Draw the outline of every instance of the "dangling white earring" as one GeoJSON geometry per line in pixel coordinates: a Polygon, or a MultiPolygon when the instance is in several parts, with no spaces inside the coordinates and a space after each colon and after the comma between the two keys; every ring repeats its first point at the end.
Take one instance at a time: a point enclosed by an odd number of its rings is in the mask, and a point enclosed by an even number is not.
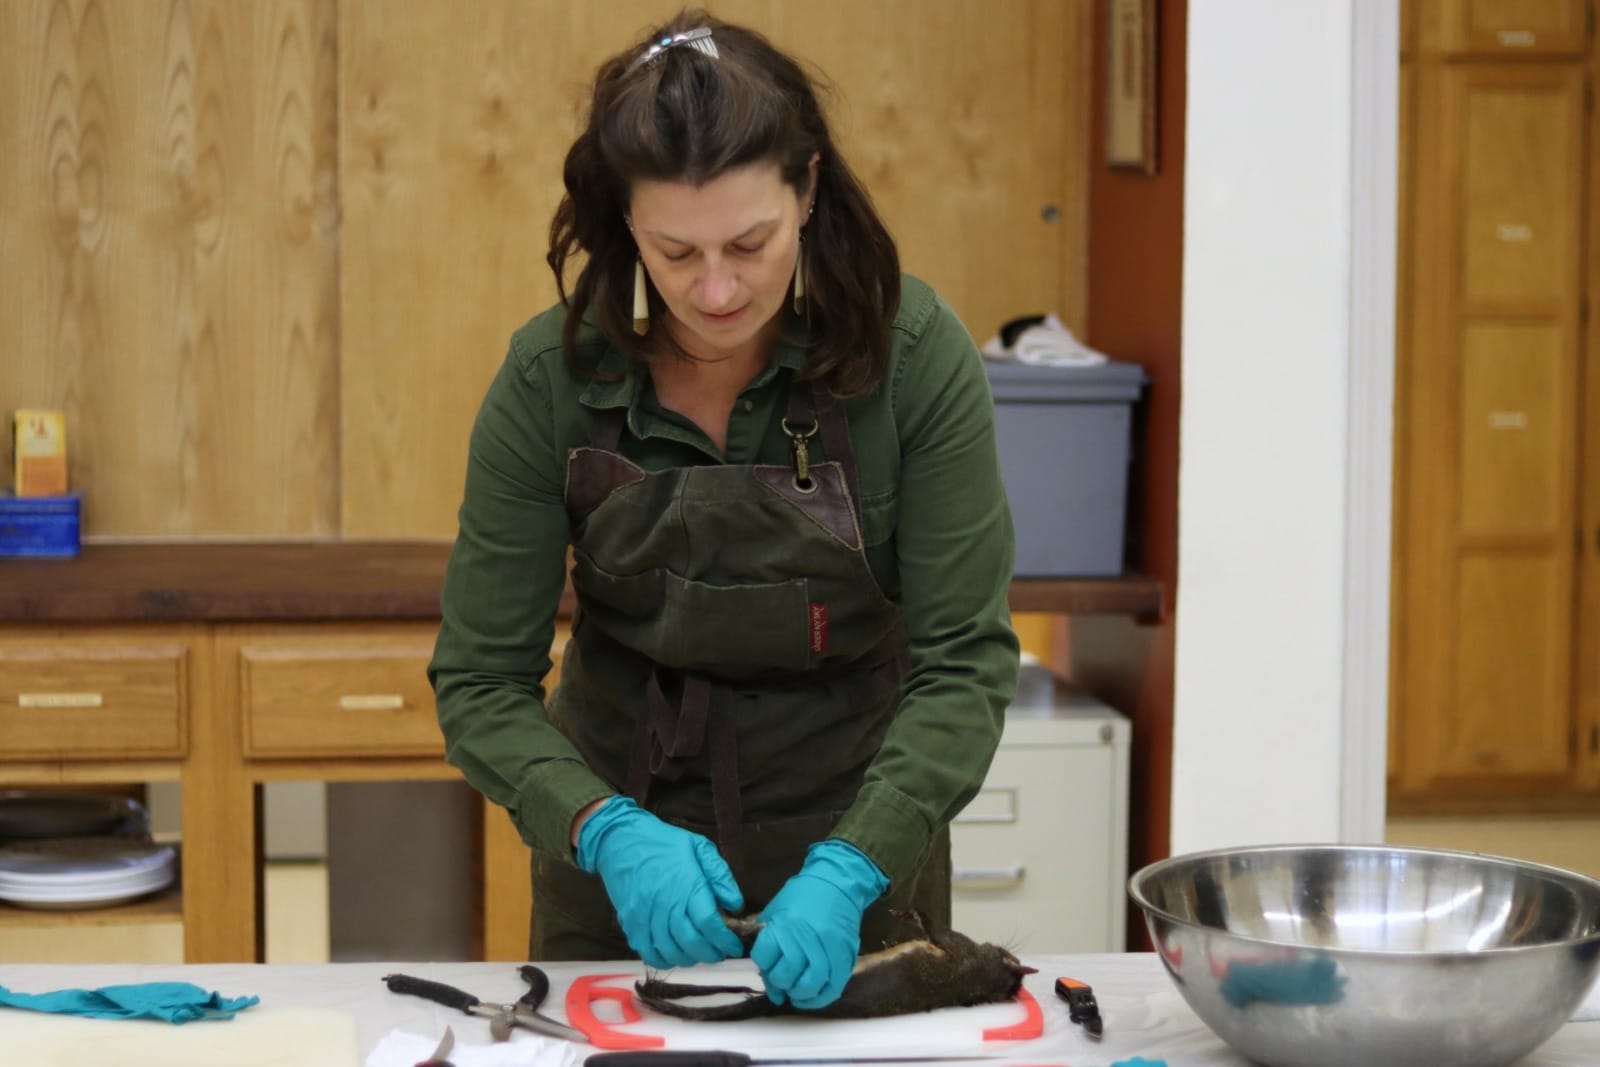
{"type": "Polygon", "coordinates": [[[806,294],[805,275],[806,263],[805,249],[803,235],[799,239],[799,251],[796,264],[793,289],[793,307],[796,314],[800,315],[805,313],[806,294]]]}
{"type": "Polygon", "coordinates": [[[647,333],[649,326],[647,288],[642,258],[636,258],[636,267],[634,275],[633,302],[633,329],[636,334],[643,335],[647,333]]]}

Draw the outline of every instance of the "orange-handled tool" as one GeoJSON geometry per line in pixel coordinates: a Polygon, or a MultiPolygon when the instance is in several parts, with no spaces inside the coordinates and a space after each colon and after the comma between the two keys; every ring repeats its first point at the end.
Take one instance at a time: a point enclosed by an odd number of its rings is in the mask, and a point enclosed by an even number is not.
{"type": "Polygon", "coordinates": [[[1081,1025],[1091,1037],[1098,1039],[1102,1036],[1103,1024],[1095,997],[1090,986],[1073,978],[1059,977],[1054,984],[1054,990],[1057,996],[1068,1004],[1070,1021],[1081,1025]]]}

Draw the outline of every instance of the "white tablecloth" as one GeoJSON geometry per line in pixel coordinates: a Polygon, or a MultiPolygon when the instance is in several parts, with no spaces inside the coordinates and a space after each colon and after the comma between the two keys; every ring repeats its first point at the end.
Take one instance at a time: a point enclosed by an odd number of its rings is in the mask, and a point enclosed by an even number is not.
{"type": "MultiPolygon", "coordinates": [[[[324,1008],[347,1012],[354,1020],[362,1063],[391,1030],[438,1037],[449,1024],[462,1046],[488,1045],[488,1023],[414,997],[389,993],[381,978],[398,971],[455,984],[489,1002],[514,1000],[527,989],[512,964],[411,962],[318,965],[204,965],[182,966],[0,964],[0,984],[17,991],[36,992],[150,981],[187,981],[227,996],[258,995],[263,1008],[324,1008]]],[[[991,1049],[1016,1063],[1093,1067],[1135,1057],[1165,1061],[1172,1067],[1248,1067],[1248,1062],[1223,1045],[1185,1004],[1153,953],[1025,957],[1025,962],[1039,969],[1026,984],[1045,1012],[1044,1037],[991,1049]],[[1106,1027],[1103,1041],[1093,1043],[1068,1018],[1066,1006],[1051,993],[1055,977],[1068,975],[1092,985],[1106,1027]]],[[[1600,1021],[1571,1022],[1517,1067],[1596,1067],[1600,1062],[1600,1021]]],[[[638,962],[610,964],[548,964],[552,987],[544,1013],[562,1020],[566,989],[582,974],[640,972],[638,962]]],[[[1600,1009],[1599,991],[1590,998],[1591,1009],[1600,1009]]],[[[686,981],[699,981],[691,973],[677,972],[686,981]]]]}

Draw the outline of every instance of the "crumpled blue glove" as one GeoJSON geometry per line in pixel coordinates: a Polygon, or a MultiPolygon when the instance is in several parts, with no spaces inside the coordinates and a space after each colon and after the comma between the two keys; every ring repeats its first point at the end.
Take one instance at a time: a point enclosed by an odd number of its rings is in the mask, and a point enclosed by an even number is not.
{"type": "Polygon", "coordinates": [[[788,880],[760,915],[762,928],[749,953],[762,974],[767,997],[778,1005],[788,1001],[801,1010],[818,1010],[838,1000],[858,959],[861,919],[866,908],[888,888],[888,879],[864,853],[840,839],[829,839],[811,846],[800,871],[788,880]]]}
{"type": "Polygon", "coordinates": [[[743,907],[743,895],[725,861],[708,838],[667,824],[623,796],[612,797],[583,823],[577,845],[577,864],[583,871],[600,874],[630,946],[654,969],[713,962],[742,955],[744,948],[719,911],[736,912],[743,907]]]}
{"type": "Polygon", "coordinates": [[[67,989],[38,994],[17,993],[0,985],[0,1006],[43,1012],[109,1019],[155,1019],[177,1024],[200,1020],[228,1020],[239,1011],[259,1003],[259,996],[228,998],[186,982],[148,982],[91,989],[67,989]]]}

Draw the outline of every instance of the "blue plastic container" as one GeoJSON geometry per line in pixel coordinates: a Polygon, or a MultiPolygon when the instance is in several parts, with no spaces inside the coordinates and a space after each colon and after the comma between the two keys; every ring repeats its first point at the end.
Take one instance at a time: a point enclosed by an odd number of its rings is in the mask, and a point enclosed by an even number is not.
{"type": "Polygon", "coordinates": [[[79,494],[73,493],[61,496],[37,497],[18,497],[8,494],[0,494],[0,557],[75,557],[80,552],[80,517],[81,507],[79,494]]]}

